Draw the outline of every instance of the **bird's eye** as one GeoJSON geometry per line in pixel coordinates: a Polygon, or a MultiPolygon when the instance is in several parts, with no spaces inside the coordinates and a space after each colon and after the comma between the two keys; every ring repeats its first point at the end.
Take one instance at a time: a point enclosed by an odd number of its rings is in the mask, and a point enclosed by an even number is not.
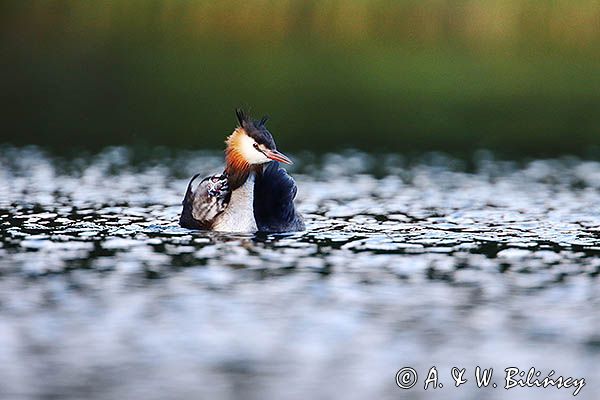
{"type": "Polygon", "coordinates": [[[253,146],[256,150],[259,150],[259,146],[258,143],[254,143],[253,146]]]}

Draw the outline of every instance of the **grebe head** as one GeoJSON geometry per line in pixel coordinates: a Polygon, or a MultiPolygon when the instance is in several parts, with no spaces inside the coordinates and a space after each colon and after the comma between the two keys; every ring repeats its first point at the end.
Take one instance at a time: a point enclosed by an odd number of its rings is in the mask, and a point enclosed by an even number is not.
{"type": "Polygon", "coordinates": [[[276,161],[292,165],[292,161],[285,155],[277,150],[274,139],[265,126],[268,119],[266,116],[259,120],[253,120],[246,115],[241,109],[237,109],[236,113],[239,125],[230,136],[226,139],[226,164],[225,173],[227,174],[232,190],[242,185],[246,180],[253,169],[260,168],[261,165],[272,161],[276,161]]]}
{"type": "Polygon", "coordinates": [[[246,169],[253,165],[258,165],[273,161],[278,161],[287,164],[292,164],[292,161],[285,155],[277,150],[274,139],[265,126],[268,117],[264,117],[260,120],[253,120],[247,116],[240,108],[236,112],[239,125],[227,139],[226,158],[228,166],[235,169],[246,169]]]}

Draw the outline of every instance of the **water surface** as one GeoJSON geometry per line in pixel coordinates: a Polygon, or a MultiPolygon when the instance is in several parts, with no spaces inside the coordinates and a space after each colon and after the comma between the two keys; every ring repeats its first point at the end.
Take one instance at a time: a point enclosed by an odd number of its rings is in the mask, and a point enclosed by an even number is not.
{"type": "Polygon", "coordinates": [[[347,399],[386,398],[495,398],[561,399],[572,397],[570,389],[477,389],[472,382],[455,389],[449,376],[450,367],[495,367],[500,385],[503,369],[512,365],[586,379],[587,385],[576,398],[593,398],[599,389],[600,329],[598,276],[600,269],[600,163],[569,158],[520,162],[497,161],[487,153],[477,153],[469,163],[437,154],[408,159],[395,155],[373,155],[351,152],[323,156],[299,155],[292,171],[299,185],[298,206],[307,219],[308,231],[286,235],[232,235],[191,231],[177,227],[180,202],[189,176],[197,172],[211,173],[220,170],[221,155],[198,153],[159,153],[142,156],[123,148],[113,148],[96,155],[69,159],[53,157],[36,148],[5,148],[0,151],[0,387],[1,399],[228,398],[260,399],[342,398],[347,399]],[[394,384],[395,371],[407,365],[416,368],[422,378],[433,364],[440,370],[444,389],[423,391],[421,382],[413,390],[403,391],[394,384]]]}

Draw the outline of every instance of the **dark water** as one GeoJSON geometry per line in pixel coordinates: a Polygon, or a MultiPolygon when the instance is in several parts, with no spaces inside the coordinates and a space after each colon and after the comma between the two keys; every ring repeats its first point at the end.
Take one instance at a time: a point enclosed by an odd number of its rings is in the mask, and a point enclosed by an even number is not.
{"type": "Polygon", "coordinates": [[[293,171],[299,186],[298,206],[308,220],[307,232],[276,236],[229,235],[188,231],[177,227],[180,200],[189,176],[198,171],[209,173],[219,170],[220,156],[194,153],[139,158],[119,147],[88,158],[56,159],[36,149],[0,150],[0,399],[183,399],[192,398],[239,399],[496,398],[561,399],[572,397],[573,389],[502,389],[505,367],[529,369],[586,379],[586,385],[576,398],[594,398],[600,388],[600,288],[600,163],[573,159],[501,162],[483,153],[475,156],[468,169],[464,162],[434,154],[410,161],[399,157],[347,153],[320,157],[301,155],[293,171]],[[416,368],[421,379],[415,388],[403,391],[395,385],[395,372],[406,365],[416,368]],[[474,367],[493,368],[498,388],[477,389],[472,375],[474,367]],[[422,390],[427,369],[436,365],[445,388],[422,390]],[[467,367],[468,384],[453,388],[450,367],[467,367]]]}

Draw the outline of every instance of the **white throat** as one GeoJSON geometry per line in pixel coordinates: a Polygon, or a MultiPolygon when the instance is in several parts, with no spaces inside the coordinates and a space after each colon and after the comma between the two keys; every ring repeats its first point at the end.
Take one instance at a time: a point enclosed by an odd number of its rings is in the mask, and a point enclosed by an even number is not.
{"type": "Polygon", "coordinates": [[[253,205],[254,197],[254,191],[255,177],[254,173],[250,173],[245,183],[238,188],[232,191],[231,197],[228,206],[222,214],[218,216],[211,230],[226,232],[252,233],[258,230],[254,215],[253,205]]]}

